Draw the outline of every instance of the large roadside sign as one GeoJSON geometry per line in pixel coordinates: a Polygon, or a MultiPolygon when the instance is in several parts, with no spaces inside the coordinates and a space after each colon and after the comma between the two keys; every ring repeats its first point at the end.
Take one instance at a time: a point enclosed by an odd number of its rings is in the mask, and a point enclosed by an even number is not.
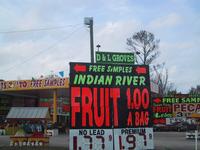
{"type": "Polygon", "coordinates": [[[80,63],[70,63],[70,116],[70,150],[101,149],[113,149],[117,150],[134,149],[154,149],[153,142],[152,115],[150,95],[150,91],[149,70],[148,66],[142,65],[128,65],[102,64],[80,63]]]}

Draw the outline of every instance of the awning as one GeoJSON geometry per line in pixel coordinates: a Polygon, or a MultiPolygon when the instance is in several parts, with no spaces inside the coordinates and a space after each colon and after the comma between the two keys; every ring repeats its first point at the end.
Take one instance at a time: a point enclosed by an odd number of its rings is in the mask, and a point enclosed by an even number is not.
{"type": "Polygon", "coordinates": [[[44,119],[42,120],[49,119],[50,119],[49,110],[48,112],[48,107],[12,107],[9,112],[6,118],[8,119],[25,120],[23,119],[28,120],[37,120],[44,119]]]}

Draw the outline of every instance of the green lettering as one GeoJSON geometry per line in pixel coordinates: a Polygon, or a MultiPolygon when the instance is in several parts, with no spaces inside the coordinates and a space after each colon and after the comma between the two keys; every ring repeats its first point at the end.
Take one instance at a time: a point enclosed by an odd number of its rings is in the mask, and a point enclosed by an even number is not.
{"type": "Polygon", "coordinates": [[[99,76],[97,75],[96,74],[94,81],[95,86],[96,85],[98,81],[99,76]]]}
{"type": "Polygon", "coordinates": [[[133,85],[138,85],[138,76],[134,76],[133,79],[133,85]]]}
{"type": "Polygon", "coordinates": [[[130,85],[132,80],[132,77],[128,76],[127,77],[127,85],[130,85]]]}
{"type": "Polygon", "coordinates": [[[95,78],[91,75],[87,75],[87,84],[89,85],[93,83],[94,79],[95,78]]]}
{"type": "Polygon", "coordinates": [[[113,72],[119,72],[119,71],[118,67],[113,66],[115,67],[113,67],[113,72]]]}
{"type": "Polygon", "coordinates": [[[101,55],[97,53],[96,54],[96,60],[97,62],[101,61],[101,55]]]}
{"type": "Polygon", "coordinates": [[[185,100],[185,98],[182,98],[181,101],[182,103],[186,103],[185,100]]]}
{"type": "Polygon", "coordinates": [[[112,83],[113,76],[106,76],[105,85],[111,85],[112,83]]]}
{"type": "Polygon", "coordinates": [[[122,86],[123,85],[127,84],[126,83],[126,76],[123,76],[122,86]]]}
{"type": "Polygon", "coordinates": [[[107,54],[107,61],[111,62],[112,61],[110,57],[110,54],[107,54]]]}
{"type": "Polygon", "coordinates": [[[76,73],[74,80],[74,84],[77,84],[78,79],[78,75],[76,73]]]}
{"type": "Polygon", "coordinates": [[[144,87],[145,83],[145,77],[144,76],[140,76],[140,80],[139,84],[140,86],[143,85],[144,87]]]}
{"type": "Polygon", "coordinates": [[[105,54],[102,54],[102,61],[105,62],[106,61],[106,57],[105,54]]]}
{"type": "Polygon", "coordinates": [[[196,101],[197,103],[196,98],[191,98],[190,103],[196,103],[196,101]]]}
{"type": "Polygon", "coordinates": [[[105,76],[101,75],[98,81],[98,84],[104,85],[104,77],[105,76]]]}
{"type": "Polygon", "coordinates": [[[85,84],[86,76],[87,75],[79,75],[78,84],[85,84]]]}
{"type": "Polygon", "coordinates": [[[116,81],[115,85],[117,85],[121,86],[122,77],[120,76],[116,76],[116,81]]]}

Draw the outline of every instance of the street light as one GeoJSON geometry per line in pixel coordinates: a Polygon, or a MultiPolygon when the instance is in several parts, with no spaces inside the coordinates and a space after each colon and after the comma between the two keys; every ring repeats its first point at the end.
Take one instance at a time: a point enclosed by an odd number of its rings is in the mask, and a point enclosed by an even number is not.
{"type": "Polygon", "coordinates": [[[138,51],[136,51],[136,54],[139,55],[141,53],[138,51]]]}
{"type": "Polygon", "coordinates": [[[90,43],[91,57],[91,63],[94,63],[94,46],[93,42],[94,44],[93,39],[93,18],[91,17],[85,17],[84,20],[84,24],[88,26],[90,30],[90,43]]]}
{"type": "MultiPolygon", "coordinates": [[[[140,52],[138,51],[135,52],[136,55],[140,55],[140,52]]],[[[136,61],[138,65],[138,63],[137,56],[136,57],[136,61]]]]}
{"type": "Polygon", "coordinates": [[[96,45],[98,51],[100,50],[98,49],[102,46],[98,44],[99,45],[96,45]]]}

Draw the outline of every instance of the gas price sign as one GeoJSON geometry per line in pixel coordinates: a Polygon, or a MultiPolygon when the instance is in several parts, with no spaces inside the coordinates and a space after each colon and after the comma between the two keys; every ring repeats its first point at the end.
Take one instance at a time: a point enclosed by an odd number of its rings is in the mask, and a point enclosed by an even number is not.
{"type": "Polygon", "coordinates": [[[97,149],[140,149],[153,149],[152,113],[151,106],[149,73],[148,66],[140,65],[125,65],[103,64],[79,63],[70,63],[70,140],[70,149],[74,150],[97,149]]]}
{"type": "Polygon", "coordinates": [[[112,150],[113,148],[113,144],[112,129],[72,129],[74,130],[70,130],[70,149],[73,150],[112,150]]]}
{"type": "Polygon", "coordinates": [[[140,150],[147,149],[153,149],[153,129],[151,128],[125,128],[123,129],[114,129],[114,133],[118,135],[116,136],[115,137],[115,149],[120,150],[131,150],[136,149],[140,150]]]}

